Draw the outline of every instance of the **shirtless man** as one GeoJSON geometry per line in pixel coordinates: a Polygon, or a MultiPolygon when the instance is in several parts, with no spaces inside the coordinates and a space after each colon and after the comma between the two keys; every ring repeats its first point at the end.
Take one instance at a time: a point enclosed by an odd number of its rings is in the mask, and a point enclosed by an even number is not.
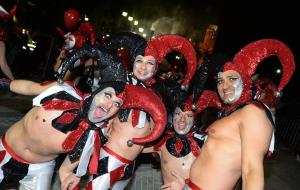
{"type": "Polygon", "coordinates": [[[278,56],[281,62],[284,72],[282,79],[278,89],[282,90],[291,77],[295,67],[294,62],[293,55],[287,46],[276,40],[261,40],[250,44],[244,48],[234,57],[233,62],[226,63],[224,67],[224,71],[218,74],[218,84],[217,86],[220,97],[224,103],[222,118],[213,123],[209,128],[207,142],[203,145],[202,153],[194,163],[191,170],[191,189],[193,183],[201,188],[213,190],[216,189],[233,189],[238,179],[242,176],[243,184],[243,189],[264,189],[263,159],[269,148],[271,141],[273,129],[273,119],[267,116],[270,112],[263,104],[251,101],[251,77],[260,61],[274,54],[278,56]],[[251,58],[246,59],[247,55],[251,58]],[[206,171],[204,174],[200,171],[206,171]],[[256,54],[252,53],[256,51],[256,54]]]}
{"type": "MultiPolygon", "coordinates": [[[[58,118],[63,119],[64,114],[69,110],[65,107],[51,109],[51,104],[46,105],[48,101],[44,102],[44,98],[48,98],[50,94],[61,92],[71,98],[73,105],[73,111],[79,103],[91,98],[83,99],[78,91],[68,84],[59,85],[55,82],[45,86],[42,86],[34,82],[18,80],[13,80],[10,85],[11,91],[22,94],[31,95],[41,94],[33,100],[33,108],[20,120],[11,126],[2,137],[0,149],[0,181],[3,182],[13,179],[20,182],[20,188],[38,189],[43,190],[50,188],[51,180],[55,163],[54,159],[61,153],[69,151],[68,147],[72,146],[68,140],[72,139],[72,132],[76,131],[76,126],[63,127],[58,118]]],[[[93,101],[88,106],[88,115],[86,119],[92,123],[98,124],[111,117],[118,111],[122,104],[123,100],[117,96],[118,94],[112,86],[107,86],[100,90],[95,94],[91,96],[93,101]]],[[[80,119],[79,113],[77,119],[80,119]]],[[[68,100],[63,103],[68,103],[68,100]]]]}
{"type": "MultiPolygon", "coordinates": [[[[160,157],[163,180],[165,185],[177,180],[173,173],[178,173],[185,179],[189,179],[190,168],[193,162],[200,153],[200,147],[205,139],[205,135],[197,133],[197,127],[194,125],[196,116],[203,110],[209,106],[221,106],[219,105],[213,104],[219,100],[215,92],[209,91],[204,91],[197,103],[199,109],[195,110],[192,109],[192,96],[188,98],[188,94],[180,89],[180,84],[173,80],[159,80],[154,86],[157,92],[162,95],[164,102],[169,109],[170,113],[173,110],[172,120],[169,128],[158,142],[154,146],[148,147],[143,150],[144,153],[157,152],[160,157]]],[[[175,181],[173,185],[177,185],[175,181]]]]}
{"type": "MultiPolygon", "coordinates": [[[[10,88],[11,91],[22,94],[31,95],[35,95],[39,94],[33,101],[34,107],[19,121],[12,126],[2,138],[1,165],[2,173],[5,178],[0,181],[5,181],[7,176],[14,177],[11,162],[19,161],[23,172],[17,172],[19,176],[14,178],[20,180],[21,188],[30,184],[33,189],[49,189],[54,163],[54,159],[61,153],[69,152],[69,157],[72,162],[77,161],[81,155],[87,155],[94,159],[100,153],[96,150],[91,154],[86,154],[85,145],[87,141],[96,144],[100,147],[103,139],[102,130],[110,117],[112,117],[117,112],[132,89],[127,85],[125,85],[126,79],[125,71],[120,62],[114,56],[97,49],[93,51],[96,55],[101,54],[101,58],[97,59],[100,68],[102,68],[101,73],[102,78],[99,84],[99,88],[90,94],[83,94],[70,83],[64,83],[59,86],[56,82],[46,85],[41,85],[35,82],[15,80],[10,83],[4,80],[2,83],[9,83],[5,85],[0,85],[1,88],[10,88]],[[34,164],[28,167],[28,163],[34,164]],[[42,169],[40,165],[44,166],[42,169]]],[[[143,88],[135,87],[135,91],[140,90],[136,96],[143,95],[143,88]]],[[[90,170],[95,171],[97,167],[94,161],[90,170]]],[[[64,60],[68,62],[73,60],[64,60]]],[[[95,162],[98,163],[98,158],[95,162]]]]}
{"type": "MultiPolygon", "coordinates": [[[[152,121],[146,120],[143,126],[138,127],[133,125],[132,110],[130,113],[127,121],[122,123],[117,115],[109,126],[106,135],[108,138],[108,142],[100,149],[99,166],[97,174],[93,175],[91,180],[87,185],[87,189],[112,189],[117,190],[125,188],[129,182],[134,170],[134,162],[136,158],[144,148],[143,143],[130,143],[132,139],[147,137],[150,137],[150,134],[154,132],[161,134],[166,124],[166,112],[163,104],[157,95],[150,89],[143,89],[149,92],[148,93],[147,98],[137,98],[136,94],[131,94],[126,98],[125,105],[130,98],[134,102],[140,104],[140,110],[141,108],[150,115],[154,123],[154,128],[152,121]]],[[[78,183],[81,175],[78,175],[78,167],[76,174],[72,171],[78,166],[78,162],[71,163],[69,159],[67,158],[62,165],[59,172],[62,183],[61,188],[64,190],[68,188],[73,189],[78,183]]],[[[155,139],[149,139],[149,143],[155,139]]]]}
{"type": "Polygon", "coordinates": [[[232,190],[240,177],[242,177],[244,190],[252,189],[259,190],[264,190],[264,180],[263,159],[270,145],[273,131],[273,120],[269,117],[271,112],[261,103],[252,100],[251,93],[251,75],[254,74],[258,64],[264,59],[270,56],[275,55],[279,57],[283,68],[283,75],[278,90],[281,91],[293,74],[295,67],[294,58],[292,53],[288,47],[280,41],[271,39],[263,39],[250,44],[243,48],[234,58],[232,62],[227,62],[224,66],[223,72],[218,73],[218,92],[224,104],[220,116],[221,118],[214,122],[208,129],[208,139],[202,148],[202,152],[192,165],[190,176],[190,180],[186,180],[185,190],[191,189],[196,190],[202,189],[215,190],[232,190]]]}

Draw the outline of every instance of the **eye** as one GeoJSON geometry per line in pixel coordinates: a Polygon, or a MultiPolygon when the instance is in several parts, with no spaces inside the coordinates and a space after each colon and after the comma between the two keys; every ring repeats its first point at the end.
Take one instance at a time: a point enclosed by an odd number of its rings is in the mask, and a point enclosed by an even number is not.
{"type": "Polygon", "coordinates": [[[234,81],[238,80],[238,77],[230,77],[229,79],[230,81],[234,81]]]}
{"type": "Polygon", "coordinates": [[[153,66],[154,64],[154,62],[150,61],[147,62],[148,64],[153,66]]]}
{"type": "Polygon", "coordinates": [[[141,59],[138,59],[134,62],[139,63],[143,62],[142,61],[141,59]]]}
{"type": "Polygon", "coordinates": [[[223,79],[217,79],[217,83],[218,85],[223,83],[223,79]]]}
{"type": "Polygon", "coordinates": [[[180,113],[179,112],[175,112],[175,115],[180,115],[180,113]]]}
{"type": "Polygon", "coordinates": [[[108,93],[106,92],[104,93],[106,98],[109,99],[113,98],[112,97],[111,93],[108,93]]]}
{"type": "Polygon", "coordinates": [[[192,118],[193,116],[194,115],[191,114],[187,115],[189,118],[192,118]]]}
{"type": "Polygon", "coordinates": [[[116,108],[120,108],[121,107],[121,103],[119,102],[115,102],[114,105],[116,108]]]}

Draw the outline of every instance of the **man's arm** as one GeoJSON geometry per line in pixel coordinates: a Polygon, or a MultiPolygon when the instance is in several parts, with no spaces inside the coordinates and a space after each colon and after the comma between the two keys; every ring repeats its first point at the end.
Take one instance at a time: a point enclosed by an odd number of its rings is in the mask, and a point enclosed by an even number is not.
{"type": "Polygon", "coordinates": [[[73,172],[76,167],[78,166],[79,162],[79,161],[72,163],[71,162],[68,155],[67,155],[64,161],[60,167],[59,169],[59,173],[61,184],[61,189],[63,190],[72,189],[77,186],[80,180],[80,177],[76,176],[73,172]]]}
{"type": "Polygon", "coordinates": [[[25,95],[37,95],[41,93],[47,89],[53,86],[58,85],[58,83],[56,82],[52,82],[46,85],[40,85],[40,83],[35,82],[27,80],[12,80],[10,84],[10,90],[15,93],[25,95]]]}
{"type": "Polygon", "coordinates": [[[251,104],[244,107],[241,111],[241,120],[239,128],[240,128],[240,134],[242,146],[242,172],[243,186],[243,190],[264,190],[264,175],[263,160],[265,155],[268,150],[270,143],[272,135],[273,127],[266,114],[264,110],[252,104],[251,104]]]}

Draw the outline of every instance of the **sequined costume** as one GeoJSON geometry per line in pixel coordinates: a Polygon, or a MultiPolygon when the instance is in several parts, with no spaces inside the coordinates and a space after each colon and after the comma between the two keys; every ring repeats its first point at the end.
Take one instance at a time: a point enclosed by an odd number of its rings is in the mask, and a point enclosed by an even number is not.
{"type": "Polygon", "coordinates": [[[92,180],[87,185],[87,190],[99,189],[104,190],[110,189],[113,190],[120,190],[125,188],[129,182],[132,175],[133,175],[134,169],[134,161],[128,160],[124,158],[108,148],[109,147],[103,147],[101,148],[100,153],[100,159],[99,164],[100,166],[98,170],[97,175],[93,175],[92,180]]]}
{"type": "Polygon", "coordinates": [[[184,135],[180,135],[176,133],[172,130],[170,130],[166,132],[166,133],[163,137],[154,147],[154,151],[159,151],[161,146],[165,144],[166,148],[170,154],[177,158],[183,157],[187,155],[188,155],[191,151],[196,158],[198,156],[200,152],[200,148],[203,141],[202,135],[196,134],[195,132],[191,132],[184,135]]]}
{"type": "Polygon", "coordinates": [[[19,189],[34,190],[45,190],[50,189],[53,172],[55,164],[54,160],[37,164],[33,164],[24,160],[15,154],[6,143],[4,134],[1,138],[0,147],[0,184],[9,181],[19,181],[20,185],[19,189]]]}

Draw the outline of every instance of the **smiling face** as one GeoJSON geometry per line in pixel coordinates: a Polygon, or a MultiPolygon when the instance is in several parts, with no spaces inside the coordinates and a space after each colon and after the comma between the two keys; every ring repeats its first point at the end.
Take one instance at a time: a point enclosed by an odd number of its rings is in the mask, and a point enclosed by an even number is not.
{"type": "Polygon", "coordinates": [[[75,46],[76,41],[75,36],[69,33],[68,32],[65,36],[65,49],[70,50],[75,46]]]}
{"type": "Polygon", "coordinates": [[[183,112],[179,107],[177,107],[174,112],[173,119],[173,123],[174,129],[177,134],[184,135],[188,133],[192,127],[194,123],[194,116],[192,111],[187,111],[183,112]]]}
{"type": "Polygon", "coordinates": [[[243,89],[243,83],[241,77],[239,73],[233,70],[229,70],[227,71],[218,73],[217,86],[218,92],[220,96],[224,103],[229,104],[231,104],[235,102],[241,97],[243,89]]]}
{"type": "Polygon", "coordinates": [[[88,114],[88,118],[91,122],[96,123],[98,123],[113,116],[114,114],[118,112],[123,103],[122,99],[116,96],[116,94],[115,90],[111,87],[107,87],[95,95],[91,104],[88,114]]]}
{"type": "Polygon", "coordinates": [[[135,59],[134,63],[133,72],[134,76],[138,79],[142,81],[145,81],[151,78],[153,75],[156,69],[156,62],[154,57],[152,56],[144,56],[138,55],[135,59]]]}

